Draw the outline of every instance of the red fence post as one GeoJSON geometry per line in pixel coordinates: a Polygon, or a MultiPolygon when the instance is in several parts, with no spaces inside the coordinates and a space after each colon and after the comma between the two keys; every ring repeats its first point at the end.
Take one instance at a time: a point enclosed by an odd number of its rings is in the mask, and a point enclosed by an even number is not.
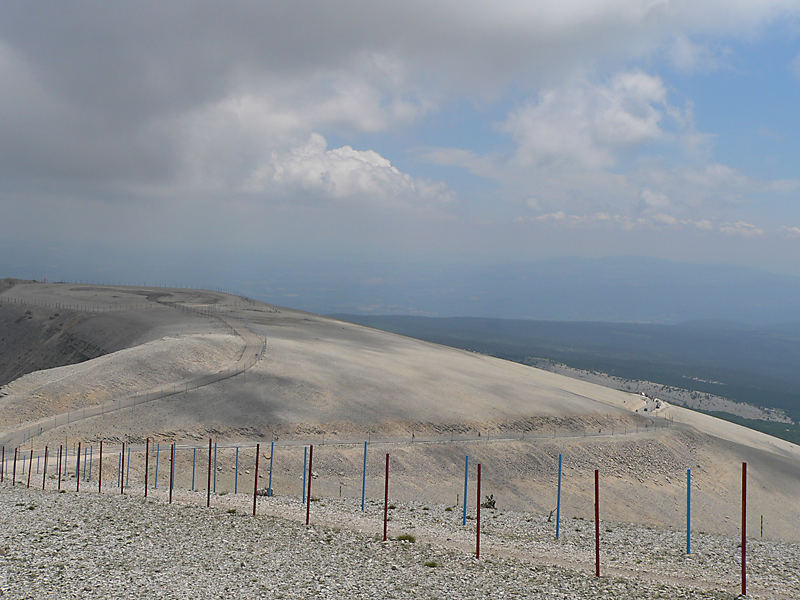
{"type": "Polygon", "coordinates": [[[173,441],[171,448],[170,467],[171,465],[170,479],[169,502],[171,505],[172,501],[173,490],[174,470],[174,456],[175,444],[173,441]]]}
{"type": "Polygon", "coordinates": [[[595,469],[595,524],[595,548],[596,570],[596,577],[600,577],[600,549],[599,526],[599,470],[595,469]]]}
{"type": "Polygon", "coordinates": [[[58,460],[58,489],[60,492],[61,488],[61,481],[62,467],[62,463],[63,445],[60,445],[59,449],[58,460]]]}
{"type": "Polygon", "coordinates": [[[149,436],[146,440],[145,466],[145,470],[144,485],[145,485],[144,492],[144,497],[147,498],[148,494],[148,488],[149,466],[149,436]]]}
{"type": "Polygon", "coordinates": [[[308,474],[308,488],[307,492],[306,513],[306,526],[308,526],[310,521],[310,509],[311,499],[312,479],[311,475],[312,473],[313,451],[313,445],[310,445],[309,457],[308,474]]]}
{"type": "Polygon", "coordinates": [[[257,489],[258,483],[258,471],[259,463],[260,445],[261,444],[257,443],[256,452],[255,468],[254,485],[253,508],[253,515],[255,518],[256,514],[257,489]]]}
{"type": "Polygon", "coordinates": [[[389,467],[389,453],[386,454],[385,469],[385,492],[384,515],[384,521],[383,542],[387,541],[388,523],[388,495],[389,467]]]}
{"type": "Polygon", "coordinates": [[[46,476],[46,472],[48,456],[48,446],[45,446],[44,458],[43,479],[42,488],[43,492],[45,490],[46,476]]]}
{"type": "Polygon", "coordinates": [[[27,488],[30,488],[30,484],[31,476],[32,469],[29,467],[32,467],[33,449],[32,447],[30,453],[29,465],[27,483],[27,488]]]}
{"type": "Polygon", "coordinates": [[[741,545],[741,592],[742,596],[746,596],[746,496],[747,474],[747,462],[742,462],[742,498],[741,545]]]}
{"type": "Polygon", "coordinates": [[[477,469],[477,500],[476,505],[477,509],[476,520],[477,527],[476,528],[476,559],[480,559],[480,520],[481,498],[481,464],[478,462],[477,469]]]}
{"type": "Polygon", "coordinates": [[[2,446],[2,469],[0,469],[0,482],[4,482],[5,464],[5,446],[2,446]]]}
{"type": "Polygon", "coordinates": [[[79,492],[80,478],[80,456],[81,442],[78,442],[77,450],[76,465],[76,492],[79,492]]]}
{"type": "Polygon", "coordinates": [[[209,438],[209,448],[208,467],[208,471],[207,494],[207,507],[210,507],[211,483],[211,469],[212,447],[212,440],[213,439],[209,438]]]}
{"type": "Polygon", "coordinates": [[[16,465],[18,452],[18,448],[15,448],[14,460],[13,464],[12,475],[12,486],[15,486],[16,480],[16,465]]]}

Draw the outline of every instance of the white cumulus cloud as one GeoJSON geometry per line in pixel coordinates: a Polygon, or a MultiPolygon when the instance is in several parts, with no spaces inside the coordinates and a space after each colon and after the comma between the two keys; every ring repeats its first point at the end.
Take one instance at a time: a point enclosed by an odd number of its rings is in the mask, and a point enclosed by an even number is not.
{"type": "Polygon", "coordinates": [[[666,106],[666,91],[661,78],[637,71],[617,74],[606,84],[595,84],[583,81],[560,88],[547,89],[540,94],[536,100],[512,112],[501,126],[502,130],[510,134],[518,145],[517,160],[523,164],[540,165],[569,163],[592,168],[603,168],[614,164],[616,150],[658,139],[662,134],[660,123],[664,117],[666,106]]]}
{"type": "Polygon", "coordinates": [[[427,203],[434,202],[439,203],[451,200],[452,195],[443,184],[418,179],[400,171],[387,159],[373,150],[357,150],[349,146],[328,149],[326,138],[314,132],[306,144],[284,152],[274,152],[269,162],[256,171],[246,184],[248,190],[257,191],[275,187],[291,187],[319,193],[334,198],[368,197],[373,199],[396,200],[427,203]]]}

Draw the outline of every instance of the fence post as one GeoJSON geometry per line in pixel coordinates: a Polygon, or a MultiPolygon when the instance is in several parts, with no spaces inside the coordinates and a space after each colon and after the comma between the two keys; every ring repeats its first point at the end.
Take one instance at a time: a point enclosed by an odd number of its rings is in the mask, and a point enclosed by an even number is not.
{"type": "Polygon", "coordinates": [[[254,483],[253,508],[253,516],[256,516],[257,497],[258,483],[258,468],[259,464],[260,444],[257,442],[256,453],[254,483]]]}
{"type": "Polygon", "coordinates": [[[600,577],[600,564],[599,529],[599,470],[595,469],[594,476],[595,474],[595,548],[596,570],[596,577],[600,577]]]}
{"type": "Polygon", "coordinates": [[[306,526],[309,526],[310,516],[311,490],[312,488],[312,477],[313,451],[313,443],[309,449],[308,479],[308,485],[306,501],[306,526]]]}
{"type": "Polygon", "coordinates": [[[480,500],[481,494],[481,463],[478,463],[477,468],[477,483],[476,522],[476,559],[480,559],[480,514],[481,504],[480,500]]]}
{"type": "Polygon", "coordinates": [[[214,466],[213,475],[213,492],[216,494],[217,469],[217,444],[215,441],[214,446],[214,459],[213,468],[214,466]]]}
{"type": "Polygon", "coordinates": [[[16,467],[18,451],[18,448],[15,448],[14,460],[13,464],[12,475],[12,487],[15,486],[16,482],[16,467]]]}
{"type": "Polygon", "coordinates": [[[5,447],[3,444],[2,449],[2,467],[0,470],[0,482],[4,482],[4,477],[6,468],[5,457],[5,447]]]}
{"type": "MultiPolygon", "coordinates": [[[[103,444],[103,440],[101,440],[99,446],[99,454],[98,477],[98,494],[102,493],[102,462],[103,444]]],[[[45,471],[46,469],[46,458],[45,460],[45,471]]]]}
{"type": "Polygon", "coordinates": [[[81,442],[78,442],[77,452],[76,457],[76,469],[75,473],[76,479],[76,492],[79,492],[80,476],[80,456],[81,442]]]}
{"type": "Polygon", "coordinates": [[[302,504],[305,504],[306,500],[306,475],[308,456],[308,447],[304,446],[304,459],[303,474],[301,496],[302,504]]]}
{"type": "Polygon", "coordinates": [[[47,465],[48,451],[48,447],[46,444],[45,448],[44,457],[43,479],[42,485],[42,489],[44,492],[45,488],[46,479],[47,465]]]}
{"type": "Polygon", "coordinates": [[[172,503],[173,488],[174,476],[174,465],[175,445],[174,441],[171,446],[170,465],[170,480],[169,499],[169,503],[172,503]]]}
{"type": "Polygon", "coordinates": [[[741,531],[741,595],[746,597],[746,501],[747,479],[747,463],[742,461],[742,508],[741,531]]]}
{"type": "Polygon", "coordinates": [[[388,522],[388,503],[389,471],[389,453],[386,453],[385,468],[385,491],[384,514],[383,541],[386,542],[387,540],[388,522]]]}
{"type": "Polygon", "coordinates": [[[149,436],[146,440],[145,464],[144,485],[144,495],[146,499],[148,495],[148,486],[149,464],[149,436]]]}
{"type": "Polygon", "coordinates": [[[213,439],[209,438],[209,444],[208,467],[208,471],[207,494],[207,507],[210,507],[211,483],[211,471],[212,449],[212,440],[213,439]]]}
{"type": "Polygon", "coordinates": [[[157,443],[157,448],[155,468],[154,481],[154,489],[157,489],[158,477],[159,465],[160,447],[160,443],[157,443]]]}
{"type": "Polygon", "coordinates": [[[123,474],[125,467],[125,442],[122,443],[121,459],[120,466],[121,464],[120,477],[120,494],[124,494],[125,483],[124,479],[123,474]]]}
{"type": "Polygon", "coordinates": [[[686,553],[691,554],[691,471],[690,467],[687,471],[687,495],[686,538],[686,553]]]}
{"type": "Polygon", "coordinates": [[[367,449],[367,440],[364,443],[363,465],[362,472],[362,488],[361,509],[363,513],[365,509],[365,491],[366,471],[367,449]]]}
{"type": "Polygon", "coordinates": [[[235,478],[234,495],[238,494],[238,477],[239,455],[239,448],[237,445],[235,452],[235,478]]]}
{"type": "Polygon", "coordinates": [[[118,476],[117,487],[121,487],[122,462],[122,453],[121,450],[118,459],[118,476]]]}
{"type": "Polygon", "coordinates": [[[467,502],[468,480],[469,456],[465,454],[465,466],[464,487],[463,502],[462,521],[462,525],[466,525],[467,502]]]}
{"type": "Polygon", "coordinates": [[[131,460],[131,447],[132,446],[128,445],[127,456],[127,462],[125,478],[125,486],[129,488],[129,475],[131,460]]]}
{"type": "Polygon", "coordinates": [[[62,464],[62,450],[63,446],[61,445],[59,446],[58,459],[58,489],[60,492],[61,488],[61,484],[62,464]]]}
{"type": "Polygon", "coordinates": [[[269,470],[269,476],[268,483],[267,494],[270,498],[272,495],[272,479],[273,469],[274,447],[274,439],[271,443],[271,448],[269,470]]]}
{"type": "Polygon", "coordinates": [[[557,496],[556,519],[556,540],[560,539],[559,538],[560,530],[560,516],[561,494],[562,472],[562,453],[559,454],[558,475],[557,496]]]}
{"type": "Polygon", "coordinates": [[[195,489],[195,483],[196,463],[196,459],[197,449],[195,446],[193,449],[192,476],[192,484],[191,488],[193,492],[195,489]]]}
{"type": "Polygon", "coordinates": [[[32,470],[33,448],[31,448],[30,453],[30,458],[29,463],[27,483],[26,487],[30,489],[30,482],[32,470]]]}

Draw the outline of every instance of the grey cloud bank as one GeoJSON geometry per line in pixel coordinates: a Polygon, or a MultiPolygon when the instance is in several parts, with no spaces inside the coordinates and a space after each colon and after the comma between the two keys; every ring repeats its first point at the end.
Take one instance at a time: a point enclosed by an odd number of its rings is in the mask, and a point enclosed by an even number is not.
{"type": "MultiPolygon", "coordinates": [[[[502,264],[562,256],[644,255],[695,262],[735,262],[793,273],[800,214],[754,216],[756,202],[789,205],[799,186],[792,177],[768,178],[744,173],[713,158],[713,133],[698,131],[690,99],[680,95],[652,65],[667,59],[686,72],[719,67],[717,39],[756,38],[778,19],[796,21],[800,3],[787,1],[670,3],[617,0],[563,4],[520,2],[411,2],[394,5],[367,2],[91,3],[15,3],[4,7],[0,28],[0,246],[6,268],[18,275],[104,279],[104,273],[127,273],[138,279],[242,282],[243,291],[269,292],[243,273],[263,273],[262,262],[333,265],[334,272],[346,273],[352,263],[369,258],[403,269],[416,265],[502,264]],[[454,138],[467,140],[464,146],[447,146],[454,138]],[[486,142],[480,132],[489,131],[498,139],[486,142]]],[[[309,291],[295,279],[287,288],[309,291]]]]}

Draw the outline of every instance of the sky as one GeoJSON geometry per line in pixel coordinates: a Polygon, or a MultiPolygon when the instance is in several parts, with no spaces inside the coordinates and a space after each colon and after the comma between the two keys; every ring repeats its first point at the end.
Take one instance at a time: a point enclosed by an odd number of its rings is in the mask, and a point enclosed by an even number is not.
{"type": "Polygon", "coordinates": [[[182,269],[210,264],[223,272],[226,259],[256,265],[309,261],[450,264],[490,264],[574,257],[639,256],[696,263],[743,265],[800,276],[800,0],[525,1],[287,2],[8,2],[3,5],[0,32],[0,260],[11,275],[113,279],[114,272],[138,279],[178,278],[182,269]]]}

